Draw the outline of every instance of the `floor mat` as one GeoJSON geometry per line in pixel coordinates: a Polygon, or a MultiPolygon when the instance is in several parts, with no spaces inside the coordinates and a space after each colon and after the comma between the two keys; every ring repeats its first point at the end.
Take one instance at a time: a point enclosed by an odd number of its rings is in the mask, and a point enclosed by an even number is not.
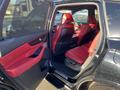
{"type": "Polygon", "coordinates": [[[76,71],[75,71],[66,66],[64,63],[53,62],[53,66],[54,66],[56,70],[60,72],[66,76],[68,76],[69,78],[73,78],[80,72],[76,71]]]}

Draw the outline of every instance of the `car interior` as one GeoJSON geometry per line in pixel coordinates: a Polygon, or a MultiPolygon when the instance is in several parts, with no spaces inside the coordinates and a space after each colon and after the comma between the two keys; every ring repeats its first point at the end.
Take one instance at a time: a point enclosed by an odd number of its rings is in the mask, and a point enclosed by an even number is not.
{"type": "MultiPolygon", "coordinates": [[[[45,21],[47,16],[48,4],[43,4],[42,2],[42,5],[40,5],[36,6],[36,8],[32,10],[30,14],[28,14],[28,18],[25,19],[25,23],[23,23],[22,30],[20,24],[15,24],[16,27],[16,25],[20,25],[19,29],[24,31],[17,31],[15,28],[16,32],[21,32],[20,36],[20,38],[22,33],[26,30],[26,33],[28,33],[27,31],[30,30],[29,34],[34,32],[33,30],[40,32],[38,31],[45,32],[38,36],[35,35],[35,37],[29,36],[30,38],[29,40],[25,41],[28,37],[23,37],[18,40],[17,38],[10,40],[9,44],[5,43],[1,45],[5,48],[3,51],[7,49],[4,45],[7,45],[7,48],[13,48],[9,50],[10,52],[7,51],[5,55],[1,58],[0,59],[0,66],[2,69],[4,73],[13,83],[19,87],[24,88],[21,90],[34,90],[43,79],[46,75],[46,78],[53,74],[57,74],[58,75],[57,79],[60,76],[68,80],[69,82],[68,77],[71,81],[75,79],[76,79],[89,63],[93,61],[93,57],[94,57],[97,51],[99,45],[101,33],[100,32],[100,24],[97,5],[91,4],[71,5],[59,6],[57,7],[54,13],[51,24],[52,26],[51,30],[49,34],[49,48],[47,48],[47,41],[48,31],[43,29],[46,25],[43,25],[45,21]],[[39,9],[46,8],[47,9],[43,12],[39,9]],[[50,73],[50,75],[48,75],[48,70],[50,73]],[[50,49],[50,54],[48,49],[50,49]],[[31,89],[26,89],[26,88],[30,88],[31,89]],[[38,11],[39,10],[39,13],[37,13],[38,11]],[[48,67],[51,66],[51,68],[48,67]]],[[[13,36],[15,33],[14,31],[13,36]]]]}
{"type": "Polygon", "coordinates": [[[51,42],[52,62],[51,62],[55,72],[61,75],[61,76],[65,76],[70,78],[74,78],[75,77],[80,73],[81,69],[81,68],[85,63],[89,57],[91,57],[95,54],[97,46],[98,46],[98,42],[100,38],[100,32],[99,23],[97,6],[95,5],[80,5],[78,6],[64,6],[60,7],[57,9],[55,17],[54,16],[53,28],[51,32],[51,36],[52,36],[51,42]]]}

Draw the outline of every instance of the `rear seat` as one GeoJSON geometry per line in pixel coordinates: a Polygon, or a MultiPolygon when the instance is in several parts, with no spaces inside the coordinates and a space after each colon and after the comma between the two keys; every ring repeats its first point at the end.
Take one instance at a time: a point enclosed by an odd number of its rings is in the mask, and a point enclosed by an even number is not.
{"type": "Polygon", "coordinates": [[[93,16],[89,16],[88,20],[88,24],[82,24],[79,29],[81,29],[75,32],[78,36],[78,40],[77,43],[78,45],[82,43],[81,42],[85,36],[86,35],[91,32],[95,30],[97,31],[97,22],[95,17],[93,16]],[[79,32],[78,33],[78,31],[79,31],[79,32]]]}
{"type": "MultiPolygon", "coordinates": [[[[85,44],[81,46],[74,48],[66,52],[65,56],[68,58],[66,59],[67,61],[65,62],[70,62],[68,60],[71,60],[73,63],[73,61],[78,64],[80,65],[84,64],[84,63],[89,56],[93,55],[93,54],[95,51],[97,44],[98,41],[100,36],[100,32],[98,33],[97,34],[92,42],[90,42],[87,44],[85,44]]],[[[69,67],[72,65],[67,65],[67,64],[71,64],[70,63],[67,63],[65,64],[69,67]]]]}
{"type": "Polygon", "coordinates": [[[88,54],[88,49],[90,45],[90,42],[89,44],[85,44],[85,45],[74,48],[68,51],[67,51],[65,56],[68,58],[73,60],[78,63],[82,65],[84,62],[85,59],[86,61],[86,57],[87,59],[89,52],[88,54]]]}

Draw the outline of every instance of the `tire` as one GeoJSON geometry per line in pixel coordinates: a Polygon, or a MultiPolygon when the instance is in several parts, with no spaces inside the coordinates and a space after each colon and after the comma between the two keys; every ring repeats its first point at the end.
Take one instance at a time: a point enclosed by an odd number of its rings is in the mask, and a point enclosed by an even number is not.
{"type": "Polygon", "coordinates": [[[101,83],[95,82],[89,81],[91,82],[86,82],[84,83],[80,86],[78,86],[71,90],[120,90],[120,89],[119,89],[115,86],[101,83]]]}
{"type": "Polygon", "coordinates": [[[116,90],[113,86],[109,86],[105,84],[94,82],[93,82],[89,84],[90,85],[86,87],[88,88],[84,90],[116,90]]]}

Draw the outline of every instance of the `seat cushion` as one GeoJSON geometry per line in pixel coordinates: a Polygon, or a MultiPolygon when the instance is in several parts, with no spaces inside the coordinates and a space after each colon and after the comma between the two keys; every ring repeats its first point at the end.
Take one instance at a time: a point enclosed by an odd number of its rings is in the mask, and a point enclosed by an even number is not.
{"type": "Polygon", "coordinates": [[[88,49],[90,45],[90,43],[89,43],[87,44],[86,44],[82,46],[77,47],[66,52],[66,57],[71,59],[77,62],[82,65],[85,61],[87,58],[89,54],[88,49]]]}
{"type": "Polygon", "coordinates": [[[96,35],[92,42],[90,42],[87,44],[74,48],[66,52],[66,57],[72,60],[73,60],[81,65],[83,64],[88,57],[88,56],[92,56],[93,54],[96,50],[97,43],[100,37],[100,33],[96,33],[98,34],[96,35]]]}

